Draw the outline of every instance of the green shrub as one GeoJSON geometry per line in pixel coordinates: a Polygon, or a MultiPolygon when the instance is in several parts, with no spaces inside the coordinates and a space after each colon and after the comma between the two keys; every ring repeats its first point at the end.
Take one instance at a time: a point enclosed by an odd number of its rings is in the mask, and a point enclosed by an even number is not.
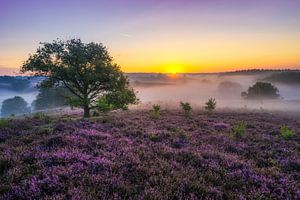
{"type": "Polygon", "coordinates": [[[192,109],[191,105],[187,102],[180,102],[180,105],[183,111],[184,111],[184,114],[187,118],[190,114],[192,109]]]}
{"type": "Polygon", "coordinates": [[[154,142],[156,142],[160,141],[160,139],[159,135],[154,133],[150,133],[149,135],[149,139],[154,142]]]}
{"type": "Polygon", "coordinates": [[[32,114],[33,118],[33,119],[38,120],[39,120],[43,121],[47,123],[50,122],[50,117],[44,113],[42,112],[37,112],[32,114]]]}
{"type": "Polygon", "coordinates": [[[9,126],[10,125],[8,120],[6,119],[0,119],[0,128],[4,128],[9,126]]]}
{"type": "Polygon", "coordinates": [[[106,97],[107,96],[103,96],[97,100],[96,105],[98,111],[102,113],[106,113],[112,110],[113,110],[113,106],[111,105],[106,97]]]}
{"type": "Polygon", "coordinates": [[[233,126],[231,132],[231,136],[233,136],[235,138],[239,139],[245,137],[246,133],[246,123],[242,121],[240,122],[239,122],[233,126]]]}
{"type": "Polygon", "coordinates": [[[188,139],[188,135],[186,131],[179,127],[172,127],[171,130],[174,134],[175,132],[175,135],[181,139],[188,139]]]}
{"type": "Polygon", "coordinates": [[[155,104],[152,106],[152,110],[150,112],[150,117],[156,119],[160,117],[160,113],[161,107],[159,106],[161,105],[155,104]]]}
{"type": "Polygon", "coordinates": [[[295,131],[289,128],[285,125],[282,125],[280,129],[280,133],[282,137],[286,140],[292,139],[296,134],[295,131]]]}
{"type": "Polygon", "coordinates": [[[211,98],[207,101],[209,102],[206,102],[205,110],[209,111],[210,112],[216,109],[216,104],[217,106],[216,100],[213,98],[211,98]]]}

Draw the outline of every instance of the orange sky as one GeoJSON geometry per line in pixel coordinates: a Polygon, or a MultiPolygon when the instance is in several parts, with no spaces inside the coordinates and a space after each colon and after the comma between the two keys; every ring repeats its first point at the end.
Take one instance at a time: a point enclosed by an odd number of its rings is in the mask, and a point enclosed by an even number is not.
{"type": "Polygon", "coordinates": [[[254,0],[250,1],[232,0],[213,1],[199,0],[182,1],[178,0],[168,1],[144,1],[130,0],[92,1],[60,2],[60,7],[53,1],[47,1],[47,4],[31,0],[19,2],[9,1],[0,5],[0,74],[4,73],[4,68],[19,68],[28,57],[29,53],[34,53],[40,42],[49,42],[56,38],[67,39],[80,37],[84,42],[101,42],[108,47],[116,62],[126,72],[152,72],[173,73],[214,72],[256,68],[300,68],[300,0],[254,0]],[[55,8],[55,15],[52,14],[55,8]]]}

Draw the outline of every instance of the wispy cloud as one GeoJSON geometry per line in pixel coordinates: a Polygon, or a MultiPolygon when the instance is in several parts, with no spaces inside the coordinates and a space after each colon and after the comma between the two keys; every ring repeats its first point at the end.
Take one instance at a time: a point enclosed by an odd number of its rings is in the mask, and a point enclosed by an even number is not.
{"type": "Polygon", "coordinates": [[[131,36],[132,38],[132,35],[125,33],[120,33],[121,36],[130,38],[131,36]]]}

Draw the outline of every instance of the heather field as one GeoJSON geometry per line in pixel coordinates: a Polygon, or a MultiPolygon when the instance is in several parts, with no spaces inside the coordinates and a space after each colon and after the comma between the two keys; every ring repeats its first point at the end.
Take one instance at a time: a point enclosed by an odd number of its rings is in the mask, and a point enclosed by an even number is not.
{"type": "Polygon", "coordinates": [[[209,114],[202,111],[195,111],[188,117],[184,116],[180,110],[163,110],[158,118],[150,117],[149,110],[142,109],[125,112],[114,112],[104,116],[83,119],[78,115],[47,116],[43,114],[6,120],[2,120],[0,124],[0,199],[182,199],[300,199],[300,193],[300,142],[300,116],[275,113],[252,112],[246,111],[221,111],[209,114]],[[232,133],[232,128],[241,121],[245,122],[246,133],[241,137],[235,137],[232,133]],[[280,132],[280,128],[284,123],[297,133],[291,139],[283,138],[280,132]]]}

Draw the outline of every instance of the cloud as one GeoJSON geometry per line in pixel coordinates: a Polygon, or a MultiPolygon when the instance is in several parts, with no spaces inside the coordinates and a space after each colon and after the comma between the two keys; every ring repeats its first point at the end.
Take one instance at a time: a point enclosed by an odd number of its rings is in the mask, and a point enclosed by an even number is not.
{"type": "Polygon", "coordinates": [[[125,33],[120,33],[121,36],[130,38],[131,36],[132,38],[132,35],[125,33]]]}

